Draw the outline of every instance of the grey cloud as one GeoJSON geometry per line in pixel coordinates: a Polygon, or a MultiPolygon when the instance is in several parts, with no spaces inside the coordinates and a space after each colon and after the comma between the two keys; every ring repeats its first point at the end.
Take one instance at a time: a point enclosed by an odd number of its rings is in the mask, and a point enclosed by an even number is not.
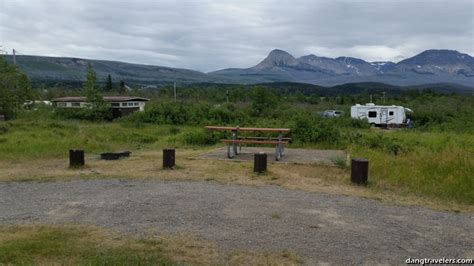
{"type": "Polygon", "coordinates": [[[401,0],[377,1],[373,0],[357,1],[274,1],[270,0],[254,1],[173,1],[169,0],[155,1],[81,1],[77,0],[59,1],[28,1],[0,0],[0,44],[9,49],[14,48],[25,54],[68,56],[114,60],[187,68],[208,71],[229,67],[249,67],[259,62],[273,48],[283,49],[297,56],[312,53],[321,56],[353,56],[368,60],[398,60],[412,56],[426,49],[435,48],[455,49],[470,54],[474,54],[474,1],[466,0],[453,1],[401,0]]]}

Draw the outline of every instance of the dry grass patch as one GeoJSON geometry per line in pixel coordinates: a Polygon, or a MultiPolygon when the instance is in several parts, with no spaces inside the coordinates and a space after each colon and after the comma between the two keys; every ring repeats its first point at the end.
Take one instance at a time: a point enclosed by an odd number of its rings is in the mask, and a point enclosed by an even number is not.
{"type": "Polygon", "coordinates": [[[289,251],[274,252],[236,251],[227,252],[218,249],[215,243],[202,240],[190,234],[161,235],[153,237],[141,238],[120,234],[116,232],[93,226],[65,225],[11,225],[9,226],[0,226],[0,264],[38,264],[42,265],[61,264],[110,265],[179,265],[183,264],[200,265],[241,265],[245,264],[260,265],[295,265],[302,262],[299,257],[289,251]]]}
{"type": "Polygon", "coordinates": [[[131,157],[113,161],[100,160],[98,155],[87,155],[86,160],[86,166],[78,169],[68,169],[68,159],[35,159],[27,161],[18,161],[14,162],[0,161],[0,181],[41,181],[98,178],[112,178],[181,181],[198,181],[228,183],[256,186],[269,185],[276,185],[291,189],[295,189],[313,192],[321,192],[347,195],[377,199],[390,203],[426,206],[437,209],[474,212],[474,206],[429,197],[414,196],[406,193],[398,187],[378,179],[376,185],[369,183],[368,187],[351,185],[349,179],[350,174],[347,169],[326,165],[290,164],[269,162],[269,172],[262,174],[253,173],[253,161],[214,160],[208,159],[191,159],[203,151],[199,150],[185,150],[177,149],[176,154],[176,168],[172,170],[162,170],[162,150],[150,150],[134,152],[131,157]]]}

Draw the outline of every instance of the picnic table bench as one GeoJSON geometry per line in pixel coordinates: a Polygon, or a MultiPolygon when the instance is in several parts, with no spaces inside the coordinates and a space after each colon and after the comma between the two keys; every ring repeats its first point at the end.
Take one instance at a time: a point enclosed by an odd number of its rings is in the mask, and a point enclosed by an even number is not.
{"type": "Polygon", "coordinates": [[[283,133],[289,133],[291,129],[287,128],[257,128],[241,127],[211,126],[204,127],[209,130],[232,131],[232,138],[222,139],[220,141],[227,144],[227,154],[228,158],[232,158],[239,154],[242,148],[242,144],[271,144],[275,145],[275,158],[278,162],[284,154],[284,145],[291,142],[291,138],[287,137],[283,137],[283,133]],[[239,132],[255,132],[274,133],[278,133],[277,137],[246,136],[239,136],[239,132]]]}

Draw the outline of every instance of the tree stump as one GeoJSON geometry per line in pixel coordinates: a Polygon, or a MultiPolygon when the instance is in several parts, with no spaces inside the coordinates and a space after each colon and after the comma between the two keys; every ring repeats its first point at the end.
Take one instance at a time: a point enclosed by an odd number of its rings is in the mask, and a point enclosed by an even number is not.
{"type": "Polygon", "coordinates": [[[163,149],[163,168],[166,169],[172,169],[175,165],[175,149],[163,149]]]}
{"type": "Polygon", "coordinates": [[[72,167],[77,167],[84,166],[85,162],[84,157],[84,150],[71,149],[70,151],[69,149],[69,166],[72,167]]]}
{"type": "Polygon", "coordinates": [[[368,159],[362,158],[354,158],[352,159],[351,168],[351,182],[352,182],[356,184],[367,184],[368,178],[368,159]]]}
{"type": "Polygon", "coordinates": [[[265,152],[262,152],[254,154],[254,172],[261,173],[267,171],[267,154],[263,153],[265,152]]]}

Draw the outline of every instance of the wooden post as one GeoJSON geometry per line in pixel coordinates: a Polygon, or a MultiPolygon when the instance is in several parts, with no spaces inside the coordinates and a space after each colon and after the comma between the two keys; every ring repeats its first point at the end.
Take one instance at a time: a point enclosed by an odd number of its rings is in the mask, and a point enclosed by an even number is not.
{"type": "Polygon", "coordinates": [[[69,150],[69,162],[70,167],[79,167],[84,165],[85,164],[84,155],[84,150],[70,149],[72,150],[69,150]]]}
{"type": "Polygon", "coordinates": [[[367,184],[368,178],[368,159],[362,158],[354,158],[352,159],[351,168],[351,182],[358,184],[367,184]]]}
{"type": "Polygon", "coordinates": [[[163,168],[166,169],[170,169],[174,167],[175,165],[175,149],[170,149],[166,148],[168,149],[163,149],[163,168]]]}
{"type": "Polygon", "coordinates": [[[261,173],[266,171],[267,169],[267,154],[263,153],[265,152],[259,152],[261,153],[256,153],[254,156],[254,172],[261,173]]]}

